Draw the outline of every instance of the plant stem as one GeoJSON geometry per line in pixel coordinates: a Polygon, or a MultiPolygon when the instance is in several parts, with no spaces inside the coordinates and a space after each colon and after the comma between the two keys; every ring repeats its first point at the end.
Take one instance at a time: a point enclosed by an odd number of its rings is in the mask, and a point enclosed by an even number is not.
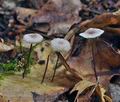
{"type": "Polygon", "coordinates": [[[98,81],[98,78],[96,68],[95,53],[94,50],[95,50],[94,47],[94,40],[95,39],[91,40],[91,44],[92,54],[93,62],[92,60],[93,64],[93,68],[95,75],[96,81],[98,81]]]}
{"type": "Polygon", "coordinates": [[[22,34],[20,32],[20,52],[22,53],[23,52],[22,43],[21,38],[22,40],[22,34]]]}
{"type": "Polygon", "coordinates": [[[52,81],[53,82],[56,72],[59,59],[59,55],[57,53],[57,58],[55,66],[54,71],[52,78],[51,82],[52,81]]]}
{"type": "Polygon", "coordinates": [[[70,67],[64,58],[61,53],[57,52],[58,57],[59,55],[59,60],[61,61],[62,65],[64,65],[66,69],[67,70],[77,78],[80,79],[78,80],[85,79],[80,75],[81,74],[76,71],[71,69],[70,67]]]}
{"type": "Polygon", "coordinates": [[[48,55],[46,65],[45,70],[43,76],[41,83],[41,85],[44,81],[46,74],[48,68],[49,58],[50,55],[48,55]]]}
{"type": "Polygon", "coordinates": [[[30,46],[29,52],[27,58],[27,62],[25,66],[23,74],[23,79],[27,73],[27,69],[29,69],[30,61],[30,59],[32,51],[32,43],[30,46]]]}

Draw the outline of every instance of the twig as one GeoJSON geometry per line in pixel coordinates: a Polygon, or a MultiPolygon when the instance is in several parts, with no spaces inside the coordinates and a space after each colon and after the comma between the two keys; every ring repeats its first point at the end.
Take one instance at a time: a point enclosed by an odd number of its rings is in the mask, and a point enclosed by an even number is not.
{"type": "Polygon", "coordinates": [[[94,13],[100,15],[101,13],[97,11],[89,9],[90,8],[85,8],[82,10],[88,11],[92,13],[94,13]]]}
{"type": "Polygon", "coordinates": [[[81,79],[85,79],[80,75],[81,74],[76,71],[71,69],[69,65],[67,63],[63,56],[62,57],[61,53],[57,52],[57,53],[59,56],[59,58],[61,62],[69,72],[77,78],[81,80],[81,79]]]}

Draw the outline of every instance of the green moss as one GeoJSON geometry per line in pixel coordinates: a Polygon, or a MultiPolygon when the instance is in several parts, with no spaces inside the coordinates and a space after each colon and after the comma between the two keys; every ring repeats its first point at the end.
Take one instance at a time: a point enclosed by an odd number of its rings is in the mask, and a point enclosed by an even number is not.
{"type": "Polygon", "coordinates": [[[4,78],[6,76],[15,75],[15,72],[14,71],[11,71],[3,73],[4,78]]]}
{"type": "Polygon", "coordinates": [[[3,80],[4,78],[2,74],[0,74],[0,80],[3,80]]]}
{"type": "Polygon", "coordinates": [[[16,70],[17,62],[16,60],[11,60],[13,61],[10,61],[6,63],[0,63],[0,65],[1,71],[6,72],[11,71],[15,71],[16,70]]]}

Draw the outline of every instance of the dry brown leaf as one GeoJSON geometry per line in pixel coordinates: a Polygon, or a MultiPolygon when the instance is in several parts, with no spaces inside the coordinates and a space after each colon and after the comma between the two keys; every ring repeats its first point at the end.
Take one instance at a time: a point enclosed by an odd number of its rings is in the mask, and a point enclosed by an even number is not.
{"type": "Polygon", "coordinates": [[[93,27],[98,28],[103,28],[107,26],[112,25],[119,24],[120,22],[120,15],[115,15],[111,13],[105,13],[103,14],[102,14],[98,16],[97,16],[91,20],[86,21],[81,23],[80,26],[81,31],[83,31],[91,27],[92,27],[95,28],[93,27]]]}
{"type": "Polygon", "coordinates": [[[114,28],[110,27],[105,27],[104,30],[109,33],[106,33],[109,37],[110,35],[113,36],[113,34],[116,35],[120,35],[120,28],[114,28]]]}
{"type": "Polygon", "coordinates": [[[101,99],[100,102],[112,102],[112,99],[108,96],[105,94],[106,90],[98,84],[97,88],[96,89],[97,94],[100,98],[101,99]]]}
{"type": "MultiPolygon", "coordinates": [[[[97,74],[100,78],[100,83],[104,85],[107,85],[109,82],[110,76],[112,75],[111,72],[112,72],[110,68],[112,67],[116,67],[120,65],[119,63],[120,61],[120,55],[117,53],[116,52],[109,44],[101,40],[97,40],[96,43],[96,48],[98,49],[95,49],[95,56],[96,66],[97,74]]],[[[92,65],[92,61],[91,46],[89,42],[87,42],[85,47],[82,50],[79,56],[78,57],[70,58],[68,62],[68,63],[70,67],[71,68],[75,70],[79,73],[85,78],[86,78],[91,81],[94,82],[95,82],[94,69],[93,71],[92,65]]]]}
{"type": "Polygon", "coordinates": [[[71,26],[71,23],[61,22],[63,23],[58,23],[54,24],[54,25],[48,33],[48,35],[57,34],[66,34],[69,30],[71,26]]]}
{"type": "Polygon", "coordinates": [[[70,0],[69,1],[68,3],[68,1],[60,0],[48,0],[48,2],[44,5],[43,6],[39,11],[35,17],[34,15],[33,22],[38,23],[43,23],[45,22],[50,23],[51,27],[49,34],[49,35],[53,34],[57,32],[58,33],[66,33],[71,26],[72,25],[75,23],[77,23],[81,20],[78,13],[79,13],[79,9],[81,8],[81,4],[79,0],[74,0],[76,1],[70,0]]]}
{"type": "Polygon", "coordinates": [[[9,46],[5,44],[0,42],[0,52],[6,52],[14,49],[14,46],[12,45],[9,46]]]}
{"type": "Polygon", "coordinates": [[[83,81],[78,82],[71,91],[71,93],[75,91],[78,91],[74,102],[75,102],[81,93],[87,89],[93,86],[95,86],[95,83],[85,80],[81,80],[83,81]]]}
{"type": "Polygon", "coordinates": [[[15,10],[17,14],[18,12],[19,16],[22,16],[20,17],[24,18],[30,15],[32,16],[36,14],[38,11],[36,10],[27,8],[17,7],[15,10]]]}
{"type": "Polygon", "coordinates": [[[99,55],[101,59],[102,57],[102,61],[104,61],[107,65],[108,63],[108,67],[111,66],[112,67],[116,67],[120,65],[119,61],[120,63],[120,54],[116,51],[115,50],[111,45],[106,42],[102,40],[98,40],[97,44],[95,45],[100,47],[98,47],[98,49],[99,55]]]}
{"type": "Polygon", "coordinates": [[[35,8],[40,9],[43,5],[44,7],[44,4],[49,0],[33,0],[35,1],[32,0],[27,1],[32,4],[30,5],[33,5],[35,8]]]}
{"type": "Polygon", "coordinates": [[[32,20],[33,16],[35,16],[36,15],[38,11],[33,9],[24,8],[20,7],[17,7],[15,10],[18,15],[17,17],[18,21],[22,23],[23,24],[29,26],[27,25],[31,26],[32,24],[32,20]],[[26,20],[24,19],[28,17],[29,21],[28,19],[28,22],[23,21],[26,20]]]}
{"type": "MultiPolygon", "coordinates": [[[[95,28],[99,28],[107,30],[105,31],[110,31],[115,32],[112,34],[119,35],[120,35],[120,31],[117,29],[111,28],[113,29],[109,28],[106,28],[107,26],[112,25],[117,25],[118,24],[119,26],[120,20],[120,11],[118,10],[117,12],[109,13],[104,13],[95,17],[94,18],[90,20],[86,20],[79,24],[81,25],[78,26],[79,30],[77,30],[77,32],[81,31],[82,32],[88,29],[89,28],[93,28],[91,27],[95,28]]],[[[76,31],[73,30],[77,29],[75,26],[74,28],[70,30],[67,34],[67,36],[71,36],[75,35],[76,31]],[[75,33],[70,33],[72,32],[75,31],[73,32],[75,33]]]]}

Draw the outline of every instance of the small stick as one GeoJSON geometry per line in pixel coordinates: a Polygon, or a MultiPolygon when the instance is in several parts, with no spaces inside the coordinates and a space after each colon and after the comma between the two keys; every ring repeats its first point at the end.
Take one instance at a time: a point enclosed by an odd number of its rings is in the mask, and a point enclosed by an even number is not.
{"type": "Polygon", "coordinates": [[[47,60],[46,66],[45,69],[43,76],[41,83],[41,85],[44,81],[46,74],[48,67],[49,59],[50,55],[48,55],[47,60]]]}
{"type": "Polygon", "coordinates": [[[94,13],[98,15],[100,15],[102,13],[95,10],[93,10],[86,8],[85,8],[82,10],[88,11],[92,13],[94,13]]]}
{"type": "Polygon", "coordinates": [[[66,69],[67,70],[77,78],[81,80],[81,79],[85,79],[80,75],[81,74],[76,71],[71,69],[70,66],[69,66],[64,58],[61,53],[57,52],[57,53],[59,56],[60,62],[61,60],[62,65],[64,65],[66,69]]]}
{"type": "Polygon", "coordinates": [[[54,71],[51,82],[53,82],[56,72],[59,59],[59,55],[57,53],[57,58],[55,66],[54,71]]]}

